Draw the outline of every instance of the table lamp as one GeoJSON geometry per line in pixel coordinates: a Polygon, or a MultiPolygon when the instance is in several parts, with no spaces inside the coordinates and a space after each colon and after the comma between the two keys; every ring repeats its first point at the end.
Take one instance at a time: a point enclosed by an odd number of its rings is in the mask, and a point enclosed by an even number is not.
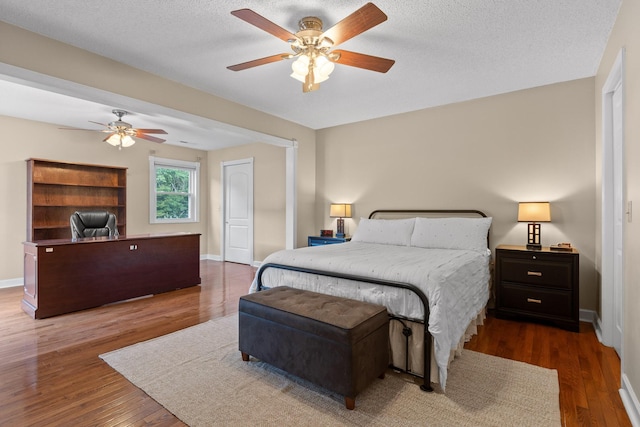
{"type": "Polygon", "coordinates": [[[351,204],[330,204],[330,218],[338,218],[337,222],[337,226],[336,237],[345,237],[344,228],[344,218],[351,218],[352,215],[351,210],[351,204]]]}
{"type": "Polygon", "coordinates": [[[518,208],[518,222],[528,222],[528,239],[526,247],[531,250],[539,250],[542,248],[540,238],[541,235],[539,222],[550,222],[550,206],[549,202],[520,202],[518,208]]]}

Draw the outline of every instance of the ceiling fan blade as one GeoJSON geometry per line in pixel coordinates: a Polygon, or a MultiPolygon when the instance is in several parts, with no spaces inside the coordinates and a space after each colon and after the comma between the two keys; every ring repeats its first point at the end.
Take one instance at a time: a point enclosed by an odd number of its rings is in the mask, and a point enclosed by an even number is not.
{"type": "Polygon", "coordinates": [[[91,121],[88,122],[100,125],[105,127],[109,127],[107,126],[109,125],[101,123],[89,120],[91,121]]]}
{"type": "Polygon", "coordinates": [[[250,9],[239,9],[241,10],[232,11],[231,14],[277,37],[286,42],[297,39],[295,35],[283,28],[263,17],[250,9]]]}
{"type": "Polygon", "coordinates": [[[142,133],[161,134],[167,134],[167,132],[161,129],[144,129],[136,128],[136,134],[138,133],[142,133]]]}
{"type": "Polygon", "coordinates": [[[135,137],[158,143],[162,143],[166,140],[159,138],[148,135],[140,133],[136,133],[135,137]]]}
{"type": "Polygon", "coordinates": [[[341,64],[356,67],[378,72],[385,73],[395,64],[395,60],[388,59],[364,54],[342,50],[335,50],[331,52],[341,55],[335,62],[341,64]]]}
{"type": "Polygon", "coordinates": [[[258,66],[282,60],[291,55],[288,54],[278,54],[267,57],[246,62],[226,67],[230,70],[235,71],[239,71],[258,66]]]}
{"type": "Polygon", "coordinates": [[[63,128],[59,128],[57,129],[64,130],[72,130],[89,131],[100,131],[102,130],[91,129],[79,128],[75,128],[65,127],[63,128]]]}
{"type": "Polygon", "coordinates": [[[371,2],[367,4],[342,20],[323,33],[321,37],[325,37],[331,39],[335,46],[348,40],[387,20],[387,15],[371,2]]]}

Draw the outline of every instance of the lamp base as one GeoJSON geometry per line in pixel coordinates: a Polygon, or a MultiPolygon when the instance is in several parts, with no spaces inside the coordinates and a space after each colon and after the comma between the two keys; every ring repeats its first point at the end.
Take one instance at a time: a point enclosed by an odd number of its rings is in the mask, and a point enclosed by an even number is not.
{"type": "Polygon", "coordinates": [[[536,244],[530,243],[526,245],[526,248],[529,250],[540,250],[542,249],[542,245],[540,244],[536,244]]]}
{"type": "Polygon", "coordinates": [[[337,223],[336,237],[344,237],[345,233],[344,232],[344,219],[340,218],[338,218],[337,223]]]}

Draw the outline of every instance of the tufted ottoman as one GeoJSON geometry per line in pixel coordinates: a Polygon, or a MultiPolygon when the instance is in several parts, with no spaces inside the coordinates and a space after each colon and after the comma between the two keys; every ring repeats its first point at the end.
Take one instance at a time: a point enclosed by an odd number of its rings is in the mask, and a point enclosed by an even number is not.
{"type": "Polygon", "coordinates": [[[377,377],[383,378],[389,364],[388,341],[388,315],[385,307],[364,302],[282,286],[240,297],[239,308],[239,347],[243,360],[248,361],[250,355],[283,370],[316,384],[345,397],[345,404],[348,409],[355,408],[355,396],[377,377]]]}

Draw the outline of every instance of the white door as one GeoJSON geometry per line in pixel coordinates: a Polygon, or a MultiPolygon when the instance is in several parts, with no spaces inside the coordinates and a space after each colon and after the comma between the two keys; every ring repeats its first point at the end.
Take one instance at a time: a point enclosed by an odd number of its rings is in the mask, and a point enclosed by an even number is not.
{"type": "Polygon", "coordinates": [[[612,95],[612,116],[613,162],[613,232],[613,298],[614,312],[613,317],[614,323],[613,346],[620,356],[622,355],[621,342],[622,344],[623,321],[622,317],[623,313],[623,284],[624,280],[623,257],[623,231],[625,210],[623,172],[623,155],[622,100],[622,86],[618,85],[612,95]]]}
{"type": "Polygon", "coordinates": [[[239,161],[223,163],[224,219],[224,249],[223,260],[245,264],[252,264],[253,260],[253,158],[239,161]]]}

